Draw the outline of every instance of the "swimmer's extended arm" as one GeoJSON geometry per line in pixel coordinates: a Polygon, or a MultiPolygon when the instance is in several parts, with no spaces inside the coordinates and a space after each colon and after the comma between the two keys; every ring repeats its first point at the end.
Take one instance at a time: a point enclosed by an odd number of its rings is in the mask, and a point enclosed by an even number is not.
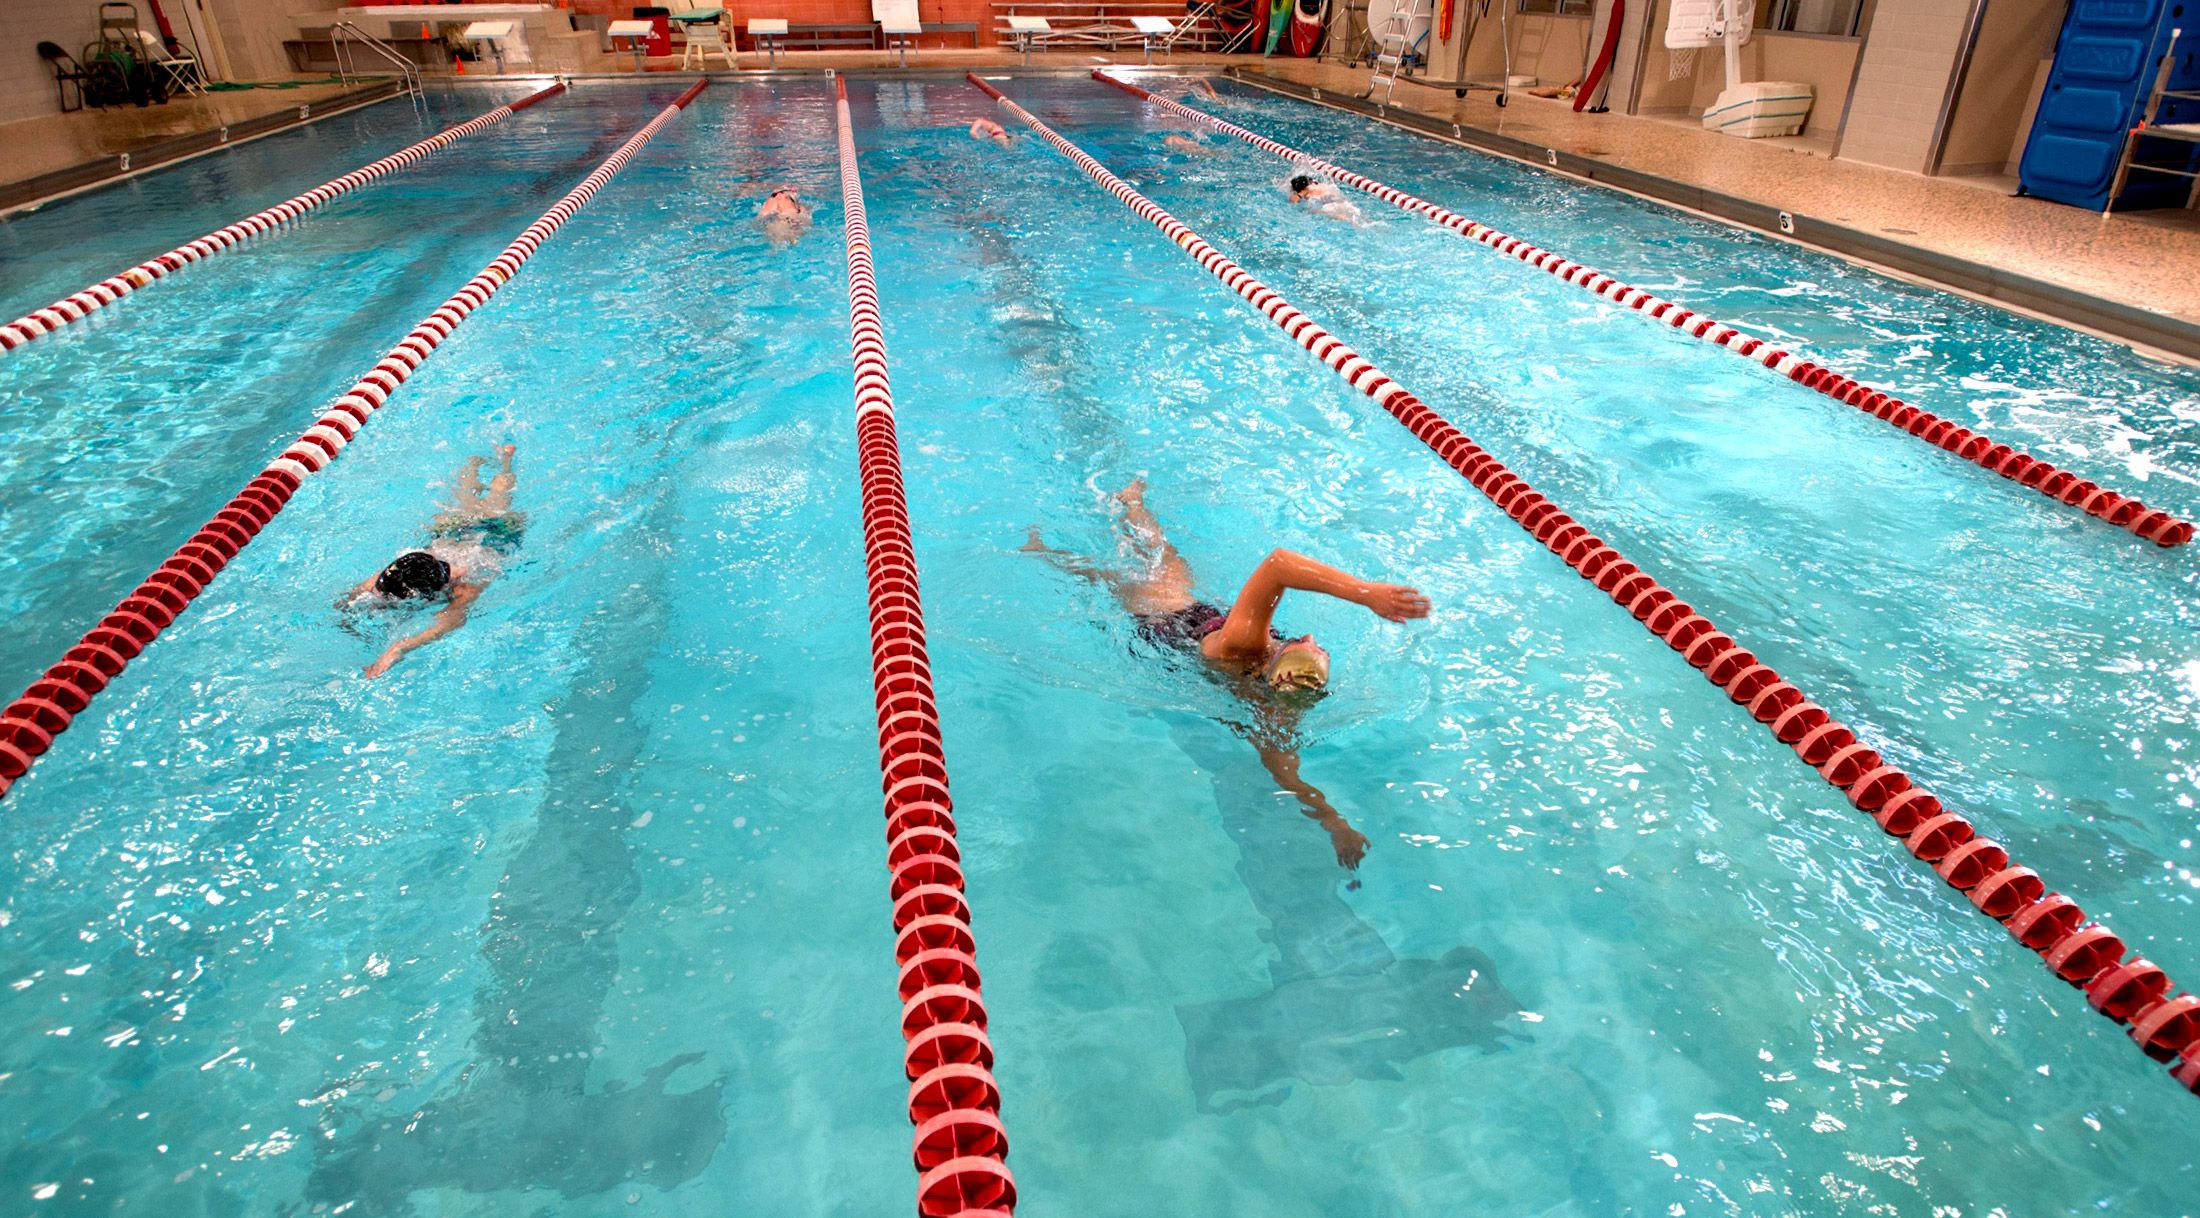
{"type": "Polygon", "coordinates": [[[1302,779],[1299,773],[1299,757],[1296,750],[1280,749],[1255,739],[1254,743],[1264,765],[1278,784],[1297,798],[1305,815],[1318,821],[1329,835],[1339,864],[1348,869],[1356,869],[1363,859],[1370,844],[1369,839],[1352,827],[1330,803],[1323,791],[1302,779]]]}
{"type": "Polygon", "coordinates": [[[1209,637],[1203,649],[1210,656],[1234,655],[1255,656],[1265,654],[1271,620],[1284,591],[1295,589],[1325,594],[1362,605],[1394,623],[1429,616],[1429,599],[1412,587],[1370,582],[1286,549],[1272,550],[1243,586],[1222,627],[1209,637]]]}
{"type": "Polygon", "coordinates": [[[452,588],[450,602],[438,613],[430,626],[418,633],[394,643],[374,662],[365,669],[363,675],[369,679],[380,677],[408,653],[451,633],[466,623],[471,605],[481,593],[482,585],[460,582],[452,588]]]}

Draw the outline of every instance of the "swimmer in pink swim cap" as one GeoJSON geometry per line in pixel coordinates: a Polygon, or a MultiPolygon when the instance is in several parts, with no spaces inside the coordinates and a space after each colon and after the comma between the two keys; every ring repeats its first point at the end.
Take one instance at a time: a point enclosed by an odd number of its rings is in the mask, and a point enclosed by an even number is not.
{"type": "Polygon", "coordinates": [[[989,119],[979,118],[973,122],[968,132],[972,139],[990,140],[1005,147],[1010,143],[1010,137],[1001,125],[989,119]]]}

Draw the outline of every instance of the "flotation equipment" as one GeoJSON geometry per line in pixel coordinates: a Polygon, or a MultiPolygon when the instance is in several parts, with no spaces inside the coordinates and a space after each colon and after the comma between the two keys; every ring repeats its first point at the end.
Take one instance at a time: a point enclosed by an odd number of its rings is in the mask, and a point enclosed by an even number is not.
{"type": "Polygon", "coordinates": [[[1293,0],[1269,0],[1269,8],[1267,34],[1264,50],[1264,55],[1274,55],[1282,43],[1286,29],[1292,20],[1295,7],[1293,0]]]}
{"type": "Polygon", "coordinates": [[[1291,55],[1308,59],[1316,56],[1324,39],[1329,0],[1298,0],[1293,8],[1289,29],[1288,48],[1291,55]]]}

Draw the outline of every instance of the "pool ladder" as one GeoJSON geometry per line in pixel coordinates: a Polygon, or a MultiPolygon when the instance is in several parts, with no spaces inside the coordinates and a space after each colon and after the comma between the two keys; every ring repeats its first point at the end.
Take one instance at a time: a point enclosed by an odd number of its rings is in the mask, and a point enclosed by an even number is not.
{"type": "Polygon", "coordinates": [[[407,93],[416,103],[424,102],[424,86],[418,66],[387,42],[367,32],[353,21],[341,19],[330,26],[330,36],[339,79],[348,86],[355,77],[362,78],[369,74],[357,70],[354,64],[354,44],[360,44],[397,68],[400,81],[407,93]]]}
{"type": "Polygon", "coordinates": [[[1427,40],[1434,33],[1434,13],[1430,0],[1399,0],[1386,15],[1381,27],[1374,35],[1373,60],[1375,70],[1364,98],[1371,98],[1377,87],[1381,86],[1385,95],[1380,104],[1388,106],[1397,79],[1410,73],[1427,40]],[[1414,33],[1417,22],[1422,26],[1421,38],[1415,39],[1414,33]]]}

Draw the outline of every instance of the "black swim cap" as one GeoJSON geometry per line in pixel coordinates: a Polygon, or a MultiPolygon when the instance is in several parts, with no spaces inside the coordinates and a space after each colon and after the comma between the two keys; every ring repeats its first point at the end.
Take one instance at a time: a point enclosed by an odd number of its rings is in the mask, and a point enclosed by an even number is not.
{"type": "Polygon", "coordinates": [[[385,595],[401,598],[433,595],[445,590],[449,584],[450,564],[424,551],[413,551],[401,555],[387,566],[376,578],[375,590],[385,595]]]}
{"type": "Polygon", "coordinates": [[[1300,193],[1305,191],[1313,184],[1314,180],[1310,175],[1299,175],[1291,179],[1290,188],[1295,193],[1300,193]]]}

